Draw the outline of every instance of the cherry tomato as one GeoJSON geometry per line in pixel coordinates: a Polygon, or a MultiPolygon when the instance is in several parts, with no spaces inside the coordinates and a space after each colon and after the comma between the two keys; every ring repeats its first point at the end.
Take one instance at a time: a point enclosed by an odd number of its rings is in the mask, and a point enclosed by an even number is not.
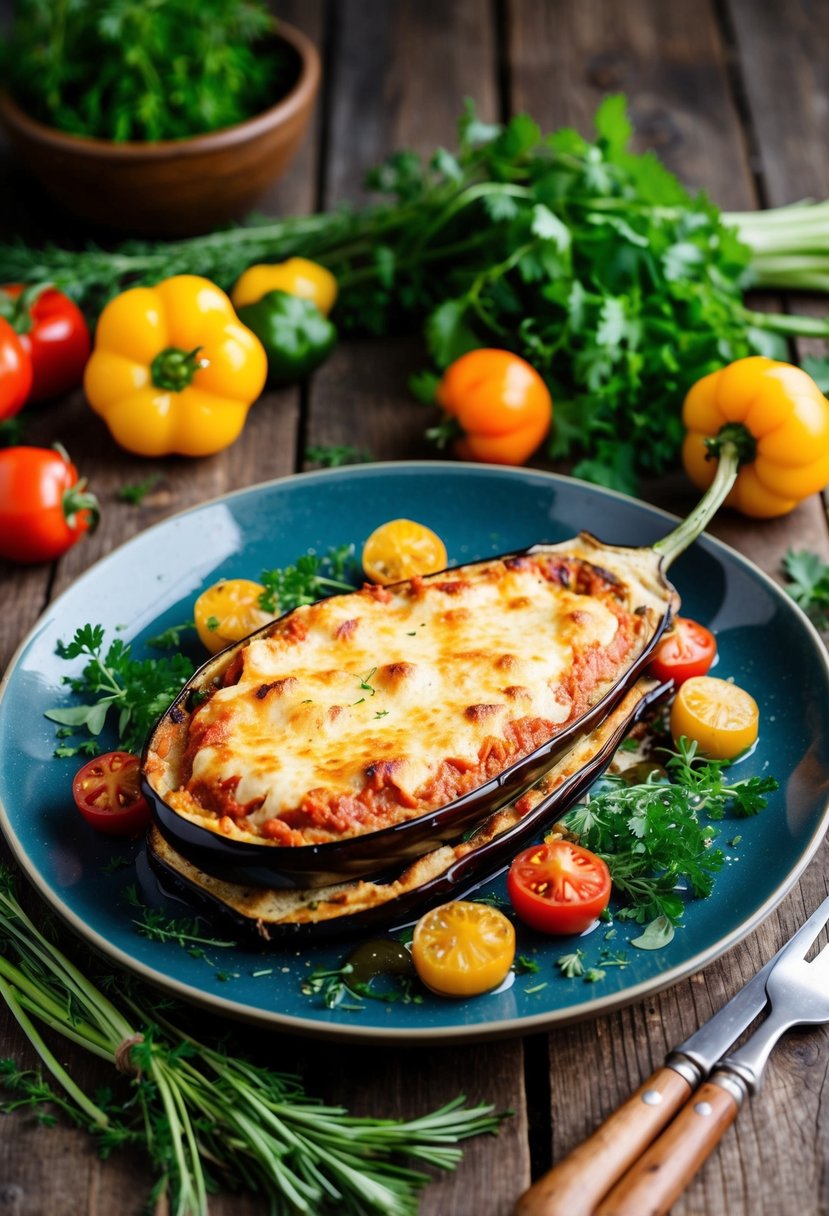
{"type": "Polygon", "coordinates": [[[675,742],[683,736],[697,743],[700,752],[711,759],[732,759],[754,743],[758,735],[759,711],[756,703],[749,693],[729,681],[707,676],[690,678],[680,687],[671,710],[670,721],[671,734],[675,742]]]}
{"type": "Polygon", "coordinates": [[[73,796],[79,812],[91,826],[105,834],[119,836],[134,835],[149,825],[151,818],[150,808],[140,789],[140,761],[137,755],[121,751],[114,751],[94,758],[84,765],[76,774],[73,781],[73,796]]]}
{"type": "Polygon", "coordinates": [[[194,608],[195,625],[200,639],[205,647],[212,653],[216,653],[233,642],[238,641],[275,618],[259,607],[258,599],[265,589],[261,584],[245,579],[221,580],[206,590],[197,598],[194,608]]]}
{"type": "Polygon", "coordinates": [[[512,861],[507,878],[507,890],[516,913],[529,926],[545,933],[570,935],[584,932],[607,906],[611,891],[611,877],[606,863],[599,857],[581,846],[564,839],[555,839],[524,850],[512,861]]]}
{"type": "Polygon", "coordinates": [[[64,394],[80,385],[91,348],[90,334],[84,317],[77,305],[60,291],[50,287],[33,293],[21,284],[6,284],[0,290],[0,312],[17,332],[21,346],[30,358],[33,376],[29,399],[36,402],[64,394]]]}
{"type": "Polygon", "coordinates": [[[85,481],[79,479],[77,470],[63,450],[21,446],[0,450],[0,557],[26,563],[50,561],[61,555],[97,524],[99,513],[97,499],[85,489],[85,481]]]}
{"type": "Polygon", "coordinates": [[[373,582],[385,585],[390,584],[419,575],[435,573],[445,569],[447,562],[447,553],[444,543],[437,534],[424,525],[401,517],[380,526],[370,535],[363,548],[362,561],[365,574],[373,582]]]}
{"type": "Polygon", "coordinates": [[[412,958],[419,977],[428,988],[440,995],[459,997],[477,995],[497,987],[508,975],[515,953],[515,933],[513,925],[505,915],[491,905],[469,901],[454,901],[434,909],[419,920],[415,928],[412,945],[412,958]]]}
{"type": "Polygon", "coordinates": [[[454,452],[461,459],[511,465],[522,465],[539,446],[549,430],[552,416],[552,400],[544,380],[529,363],[508,351],[497,349],[478,349],[463,355],[446,370],[436,391],[436,399],[461,435],[454,442],[454,452]]]}
{"type": "Polygon", "coordinates": [[[676,617],[672,628],[658,643],[650,664],[650,673],[659,681],[673,680],[677,687],[690,677],[708,674],[717,652],[717,645],[713,634],[705,627],[689,618],[676,617]]]}
{"type": "Polygon", "coordinates": [[[31,387],[33,375],[31,360],[23,348],[19,336],[8,321],[0,317],[0,421],[15,416],[27,401],[31,387]]]}

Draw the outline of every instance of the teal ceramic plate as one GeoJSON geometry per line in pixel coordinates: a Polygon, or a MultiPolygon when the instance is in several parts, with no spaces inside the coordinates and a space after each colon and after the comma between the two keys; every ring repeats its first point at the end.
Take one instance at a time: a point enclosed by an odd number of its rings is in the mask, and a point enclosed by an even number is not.
{"type": "MultiPolygon", "coordinates": [[[[730,858],[710,899],[689,902],[684,923],[668,947],[649,953],[626,944],[638,931],[618,921],[612,941],[603,925],[582,940],[547,939],[518,928],[519,951],[539,969],[519,975],[501,992],[457,1002],[426,995],[419,1003],[360,1002],[363,1009],[325,1008],[319,997],[302,994],[303,981],[313,969],[340,964],[350,944],[269,950],[214,948],[195,958],[179,945],[148,940],[135,930],[136,911],[123,895],[134,876],[129,868],[112,870],[113,857],[131,858],[130,849],[94,834],[74,811],[69,787],[77,761],[54,759],[55,733],[43,711],[70,700],[61,678],[76,668],[55,655],[56,644],[85,622],[98,622],[142,651],[145,639],[190,617],[195,596],[220,576],[258,576],[262,569],[292,563],[301,552],[352,542],[359,548],[374,526],[401,515],[424,521],[445,539],[452,564],[513,550],[540,541],[556,542],[585,528],[611,544],[648,545],[673,526],[671,517],[625,497],[536,471],[425,462],[366,466],[307,474],[248,489],[176,516],[138,536],[94,566],[50,607],[9,666],[0,700],[0,814],[5,834],[26,876],[71,927],[112,959],[165,990],[234,1017],[280,1028],[332,1037],[417,1042],[523,1033],[598,1014],[670,984],[718,956],[757,926],[791,887],[814,853],[827,825],[829,786],[829,666],[819,637],[786,595],[742,556],[706,538],[678,561],[672,572],[687,614],[708,624],[719,638],[719,675],[732,676],[759,700],[762,725],[759,745],[741,765],[745,773],[773,772],[781,786],[755,820],[724,820],[720,840],[730,858]],[[603,964],[603,951],[625,952],[627,966],[609,966],[597,984],[563,978],[554,961],[578,945],[590,966],[603,964]]],[[[481,893],[504,897],[503,877],[482,884],[481,893]]]]}

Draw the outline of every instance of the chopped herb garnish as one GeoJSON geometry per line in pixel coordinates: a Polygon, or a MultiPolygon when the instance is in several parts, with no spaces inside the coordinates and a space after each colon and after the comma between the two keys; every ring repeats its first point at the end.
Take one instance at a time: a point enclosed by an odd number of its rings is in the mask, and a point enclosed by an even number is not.
{"type": "Polygon", "coordinates": [[[373,456],[365,449],[357,448],[355,445],[309,445],[305,451],[305,460],[325,468],[336,468],[351,464],[366,463],[371,462],[373,456]]]}
{"type": "Polygon", "coordinates": [[[575,951],[561,956],[555,960],[555,964],[566,978],[577,978],[584,975],[584,961],[585,955],[584,951],[580,949],[576,949],[575,951]]]}
{"type": "Polygon", "coordinates": [[[154,472],[141,482],[123,485],[117,489],[115,496],[118,501],[134,505],[140,505],[144,499],[160,481],[162,476],[160,472],[154,472]]]}
{"type": "Polygon", "coordinates": [[[320,996],[326,1008],[340,1008],[348,1011],[361,1012],[365,1006],[348,1001],[348,997],[378,1000],[385,1003],[421,1003],[424,997],[414,988],[415,982],[412,977],[405,975],[384,974],[367,981],[357,981],[351,978],[355,969],[350,962],[338,968],[315,970],[305,977],[300,988],[303,995],[320,996]],[[375,981],[383,981],[387,987],[377,987],[375,981]]]}
{"type": "Polygon", "coordinates": [[[376,712],[374,716],[375,719],[379,719],[383,718],[389,714],[389,710],[382,710],[376,712]]]}
{"type": "MultiPolygon", "coordinates": [[[[84,729],[95,738],[102,732],[110,710],[116,711],[119,743],[128,751],[140,751],[149,729],[182,688],[193,671],[192,663],[181,655],[165,658],[137,660],[132,657],[130,645],[116,638],[104,652],[105,631],[102,626],[88,624],[77,629],[71,644],[58,643],[57,653],[66,660],[85,656],[88,661],[79,676],[64,677],[64,683],[76,694],[87,699],[82,705],[55,708],[46,712],[45,716],[63,727],[71,727],[75,733],[84,729]]],[[[91,749],[97,745],[94,739],[81,742],[75,749],[61,747],[55,750],[58,755],[95,754],[91,749]]]]}
{"type": "Polygon", "coordinates": [[[219,619],[216,616],[212,615],[206,619],[205,625],[209,632],[215,632],[219,627],[221,623],[219,619]]]}
{"type": "Polygon", "coordinates": [[[585,982],[590,983],[598,982],[604,979],[606,975],[606,971],[601,968],[594,967],[585,971],[583,978],[585,982]]]}
{"type": "Polygon", "coordinates": [[[540,972],[540,966],[538,962],[521,953],[516,958],[513,964],[513,969],[516,975],[533,974],[540,972]]]}
{"type": "Polygon", "coordinates": [[[260,580],[265,589],[257,601],[264,611],[284,613],[300,605],[312,603],[327,595],[355,590],[355,582],[348,577],[353,572],[355,580],[358,576],[352,544],[329,549],[326,555],[320,556],[310,552],[298,558],[295,564],[280,568],[261,571],[260,580]]]}
{"type": "Polygon", "coordinates": [[[159,634],[147,639],[147,646],[157,650],[179,649],[181,645],[181,634],[195,629],[195,623],[191,620],[171,626],[159,634]]]}
{"type": "Polygon", "coordinates": [[[721,850],[712,846],[718,830],[700,818],[720,819],[726,812],[743,816],[755,815],[767,803],[766,795],[778,787],[772,777],[749,777],[729,783],[724,774],[728,762],[704,760],[697,755],[696,745],[682,738],[666,763],[671,781],[656,779],[630,787],[612,778],[608,787],[592,799],[569,812],[562,821],[586,848],[604,858],[610,870],[615,890],[627,903],[615,916],[645,924],[664,916],[674,925],[682,918],[685,904],[676,887],[684,880],[697,898],[709,895],[724,858],[721,850]]]}

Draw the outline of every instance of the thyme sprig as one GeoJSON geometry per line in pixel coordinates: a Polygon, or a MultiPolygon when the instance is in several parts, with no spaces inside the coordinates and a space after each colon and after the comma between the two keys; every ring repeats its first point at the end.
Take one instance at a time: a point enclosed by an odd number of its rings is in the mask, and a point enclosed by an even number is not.
{"type": "Polygon", "coordinates": [[[50,1104],[95,1135],[101,1154],[126,1145],[144,1147],[158,1177],[153,1196],[168,1192],[173,1216],[208,1216],[208,1192],[220,1185],[255,1192],[271,1212],[381,1214],[385,1216],[416,1216],[418,1194],[430,1176],[406,1163],[408,1158],[451,1171],[463,1156],[458,1144],[468,1137],[497,1131],[501,1119],[490,1106],[465,1107],[462,1096],[419,1118],[404,1120],[351,1117],[343,1107],[325,1105],[307,1096],[298,1077],[266,1068],[194,1038],[171,1021],[165,1008],[120,977],[118,1005],[42,933],[16,898],[11,872],[0,870],[0,994],[59,1088],[53,1090],[40,1076],[7,1061],[0,1066],[0,1083],[12,1093],[4,1109],[29,1107],[50,1117],[50,1104]],[[89,1094],[78,1085],[45,1040],[45,1027],[131,1075],[120,1082],[129,1095],[89,1094]]]}

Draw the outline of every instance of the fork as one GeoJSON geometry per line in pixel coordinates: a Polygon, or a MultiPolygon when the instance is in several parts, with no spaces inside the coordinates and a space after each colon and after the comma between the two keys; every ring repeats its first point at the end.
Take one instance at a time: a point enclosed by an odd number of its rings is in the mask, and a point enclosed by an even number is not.
{"type": "MultiPolygon", "coordinates": [[[[802,956],[782,954],[769,973],[765,991],[771,1006],[768,1017],[741,1048],[721,1058],[708,1080],[693,1095],[664,1132],[595,1209],[595,1216],[664,1216],[733,1123],[745,1098],[760,1090],[763,1071],[774,1046],[785,1032],[796,1025],[815,1025],[829,1022],[829,944],[810,963],[802,956]]],[[[820,925],[802,947],[805,955],[820,930],[820,925]]]]}

